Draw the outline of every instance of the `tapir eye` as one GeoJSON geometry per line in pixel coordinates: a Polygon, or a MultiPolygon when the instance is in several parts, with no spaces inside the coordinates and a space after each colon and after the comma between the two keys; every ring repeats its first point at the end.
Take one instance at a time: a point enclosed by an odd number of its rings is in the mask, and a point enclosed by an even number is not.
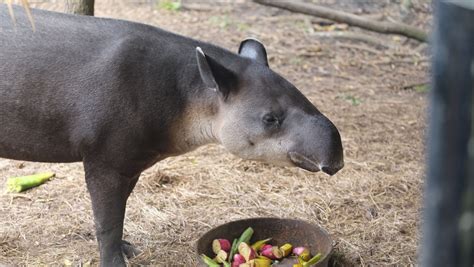
{"type": "Polygon", "coordinates": [[[263,121],[267,126],[278,125],[280,123],[279,119],[275,114],[269,113],[265,115],[264,114],[263,121]]]}

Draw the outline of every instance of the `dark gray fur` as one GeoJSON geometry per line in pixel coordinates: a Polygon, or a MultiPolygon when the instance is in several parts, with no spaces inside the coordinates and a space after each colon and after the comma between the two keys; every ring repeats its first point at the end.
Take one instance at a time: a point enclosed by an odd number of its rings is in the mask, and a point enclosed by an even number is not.
{"type": "Polygon", "coordinates": [[[321,169],[332,175],[342,167],[342,146],[338,131],[293,85],[268,68],[265,49],[258,41],[243,41],[239,55],[213,45],[181,36],[150,26],[125,21],[69,15],[37,10],[32,10],[37,32],[33,32],[22,8],[14,8],[17,24],[15,28],[4,4],[0,5],[0,156],[13,159],[46,162],[84,162],[87,186],[91,195],[102,266],[124,266],[123,252],[129,254],[134,252],[130,245],[122,241],[123,222],[126,202],[142,171],[164,158],[184,153],[204,143],[218,140],[231,152],[247,158],[267,161],[274,156],[283,162],[313,171],[321,169]],[[233,118],[248,130],[240,132],[230,129],[228,118],[233,118]],[[208,121],[225,110],[233,110],[233,113],[208,122],[213,128],[204,128],[208,121]],[[269,151],[263,143],[277,144],[289,144],[269,151]],[[273,122],[263,115],[270,113],[278,115],[278,120],[273,122]],[[194,117],[188,117],[192,110],[201,111],[194,117]],[[181,134],[188,139],[180,143],[181,134]],[[194,133],[195,124],[202,128],[194,133]],[[216,128],[217,123],[225,126],[216,128]],[[205,53],[200,54],[198,47],[205,53]]]}

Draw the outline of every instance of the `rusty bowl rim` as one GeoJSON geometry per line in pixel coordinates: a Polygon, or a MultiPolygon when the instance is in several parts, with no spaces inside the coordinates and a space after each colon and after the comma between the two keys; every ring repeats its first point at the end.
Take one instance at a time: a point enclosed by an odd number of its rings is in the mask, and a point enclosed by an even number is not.
{"type": "Polygon", "coordinates": [[[245,218],[226,222],[211,228],[198,238],[195,242],[194,247],[195,253],[200,261],[202,262],[201,256],[198,251],[198,246],[201,239],[207,235],[211,234],[211,232],[218,228],[231,223],[236,223],[248,221],[269,219],[270,220],[276,220],[295,221],[304,223],[312,226],[317,228],[327,237],[330,248],[328,253],[323,256],[318,262],[323,262],[328,259],[333,252],[334,248],[334,241],[330,233],[326,229],[319,225],[302,219],[287,218],[277,217],[252,217],[250,218],[245,218]]]}

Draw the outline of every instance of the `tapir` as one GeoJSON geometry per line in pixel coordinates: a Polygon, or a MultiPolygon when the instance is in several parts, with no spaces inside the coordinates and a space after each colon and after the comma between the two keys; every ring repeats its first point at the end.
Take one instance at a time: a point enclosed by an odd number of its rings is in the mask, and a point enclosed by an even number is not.
{"type": "Polygon", "coordinates": [[[0,157],[18,160],[44,162],[83,162],[86,185],[90,194],[99,248],[101,266],[125,266],[124,256],[131,256],[138,250],[122,239],[126,202],[142,172],[160,160],[185,153],[205,144],[218,143],[231,153],[245,159],[261,161],[284,166],[294,166],[313,172],[322,171],[332,176],[344,166],[341,138],[336,126],[326,117],[291,83],[270,68],[265,47],[256,39],[244,39],[235,53],[211,44],[172,33],[152,26],[120,20],[71,15],[32,9],[35,31],[21,7],[14,7],[15,22],[11,17],[5,4],[0,6],[0,157]]]}

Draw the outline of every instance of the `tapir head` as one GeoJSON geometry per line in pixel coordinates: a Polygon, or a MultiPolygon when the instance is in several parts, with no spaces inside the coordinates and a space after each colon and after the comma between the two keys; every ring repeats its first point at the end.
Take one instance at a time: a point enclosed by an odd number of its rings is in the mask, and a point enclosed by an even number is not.
{"type": "Polygon", "coordinates": [[[269,68],[265,48],[261,43],[253,39],[247,39],[240,44],[239,53],[240,57],[239,62],[227,66],[218,59],[208,56],[199,47],[196,54],[201,78],[206,86],[216,91],[218,102],[218,110],[213,123],[213,130],[219,142],[230,152],[244,159],[257,160],[284,166],[296,166],[314,172],[321,170],[329,175],[333,175],[343,167],[343,151],[340,135],[334,124],[319,111],[304,95],[289,82],[269,68]]]}

